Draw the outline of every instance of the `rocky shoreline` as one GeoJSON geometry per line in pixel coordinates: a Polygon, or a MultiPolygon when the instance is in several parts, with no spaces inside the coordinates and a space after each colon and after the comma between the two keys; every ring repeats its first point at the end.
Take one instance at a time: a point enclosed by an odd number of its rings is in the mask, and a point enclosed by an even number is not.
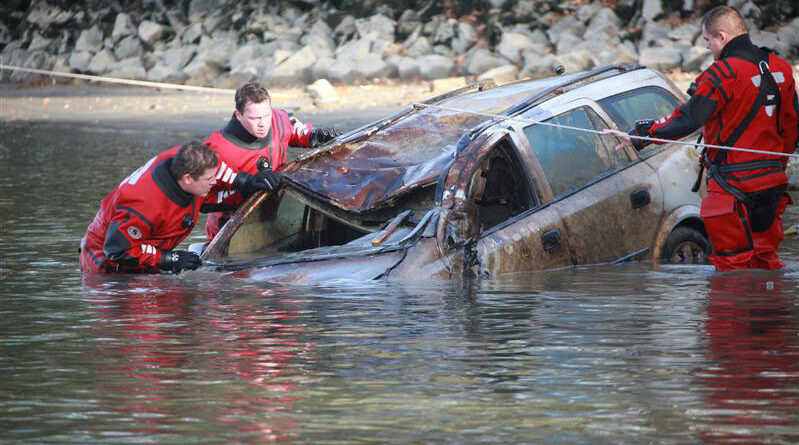
{"type": "MultiPolygon", "coordinates": [[[[245,81],[258,80],[270,86],[305,85],[315,82],[321,96],[329,84],[362,84],[388,79],[404,81],[441,79],[462,76],[469,80],[494,79],[498,84],[522,78],[551,75],[555,66],[563,65],[568,73],[616,62],[634,62],[665,71],[697,72],[713,60],[701,39],[699,23],[702,12],[721,2],[697,0],[659,0],[547,1],[543,0],[403,1],[286,1],[265,5],[261,1],[197,0],[138,0],[108,3],[49,0],[36,0],[0,6],[0,63],[11,66],[231,89],[245,81]]],[[[730,0],[749,20],[754,42],[775,49],[795,64],[799,56],[799,6],[789,1],[730,0]]],[[[1,81],[34,84],[46,76],[3,69],[1,81]]]]}

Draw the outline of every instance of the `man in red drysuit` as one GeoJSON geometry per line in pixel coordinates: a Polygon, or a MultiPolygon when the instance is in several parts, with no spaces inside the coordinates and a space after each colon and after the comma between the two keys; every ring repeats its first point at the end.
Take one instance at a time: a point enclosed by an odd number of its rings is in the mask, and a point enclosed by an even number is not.
{"type": "MultiPolygon", "coordinates": [[[[678,140],[704,125],[703,136],[707,144],[753,149],[763,152],[758,153],[706,148],[702,162],[708,170],[707,183],[708,194],[702,201],[700,213],[709,236],[712,248],[709,258],[719,271],[747,268],[779,269],[784,266],[777,255],[777,249],[783,238],[782,214],[792,201],[786,190],[788,181],[785,172],[788,157],[771,155],[766,153],[793,153],[797,147],[799,106],[791,66],[768,49],[755,46],[750,42],[747,26],[736,9],[721,5],[708,11],[702,20],[702,34],[716,61],[696,78],[693,96],[669,115],[656,121],[638,121],[631,135],[678,140]]],[[[633,139],[633,145],[640,149],[647,143],[639,139],[633,139]]]]}
{"type": "MultiPolygon", "coordinates": [[[[216,182],[218,160],[216,154],[204,144],[193,141],[154,157],[130,175],[101,201],[100,208],[81,242],[80,266],[83,272],[156,272],[160,270],[178,273],[185,269],[195,270],[203,263],[195,253],[175,249],[191,231],[195,224],[204,199],[216,182]]],[[[239,177],[242,182],[249,178],[239,177]]]]}
{"type": "Polygon", "coordinates": [[[276,187],[280,179],[271,171],[278,171],[286,162],[286,149],[289,145],[310,148],[314,148],[335,138],[339,133],[333,128],[316,128],[309,124],[304,124],[283,110],[271,107],[271,98],[267,90],[258,83],[247,83],[237,89],[235,95],[236,110],[226,126],[208,137],[206,142],[220,157],[220,167],[217,177],[218,183],[209,196],[209,204],[218,206],[221,211],[210,213],[206,225],[206,239],[209,243],[238,206],[244,201],[246,194],[237,189],[232,181],[236,172],[244,172],[264,179],[269,190],[276,187]]]}

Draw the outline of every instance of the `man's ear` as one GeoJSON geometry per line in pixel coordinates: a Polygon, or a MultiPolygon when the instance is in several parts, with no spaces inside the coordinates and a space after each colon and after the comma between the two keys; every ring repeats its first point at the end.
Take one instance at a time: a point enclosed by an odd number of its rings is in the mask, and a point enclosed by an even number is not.
{"type": "Polygon", "coordinates": [[[191,184],[190,183],[192,179],[190,174],[186,173],[180,178],[181,179],[177,182],[181,185],[185,186],[189,184],[191,184]]]}
{"type": "Polygon", "coordinates": [[[234,114],[237,120],[241,122],[243,119],[243,117],[241,113],[237,110],[235,110],[234,114]]]}

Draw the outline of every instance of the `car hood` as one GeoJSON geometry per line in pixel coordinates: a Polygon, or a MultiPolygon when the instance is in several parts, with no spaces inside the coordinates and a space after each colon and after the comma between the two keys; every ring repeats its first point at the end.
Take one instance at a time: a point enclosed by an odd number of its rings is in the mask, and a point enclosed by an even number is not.
{"type": "Polygon", "coordinates": [[[469,132],[493,118],[475,113],[494,114],[501,113],[538,92],[550,87],[554,81],[546,79],[505,85],[488,90],[477,91],[437,101],[430,107],[424,106],[409,110],[399,118],[376,122],[362,130],[340,137],[336,145],[307,155],[288,165],[282,170],[287,186],[320,199],[348,212],[361,212],[378,206],[413,189],[435,183],[441,173],[449,164],[457,151],[470,142],[469,132]]]}

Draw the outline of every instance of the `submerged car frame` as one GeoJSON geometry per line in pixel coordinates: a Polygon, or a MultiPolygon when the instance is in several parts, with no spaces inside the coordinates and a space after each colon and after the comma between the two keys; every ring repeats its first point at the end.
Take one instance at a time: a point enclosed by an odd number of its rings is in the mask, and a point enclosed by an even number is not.
{"type": "Polygon", "coordinates": [[[639,66],[616,65],[562,76],[518,82],[497,87],[485,84],[472,85],[409,107],[398,114],[356,130],[286,166],[282,188],[263,202],[231,237],[224,256],[216,259],[218,269],[248,280],[295,282],[343,279],[455,277],[467,274],[486,276],[575,265],[645,259],[684,263],[703,262],[708,243],[699,214],[700,195],[690,190],[698,172],[698,155],[695,147],[675,144],[651,145],[639,152],[629,146],[615,148],[621,141],[614,136],[596,133],[606,128],[630,130],[637,119],[659,117],[667,114],[687,97],[661,73],[639,66]]]}

